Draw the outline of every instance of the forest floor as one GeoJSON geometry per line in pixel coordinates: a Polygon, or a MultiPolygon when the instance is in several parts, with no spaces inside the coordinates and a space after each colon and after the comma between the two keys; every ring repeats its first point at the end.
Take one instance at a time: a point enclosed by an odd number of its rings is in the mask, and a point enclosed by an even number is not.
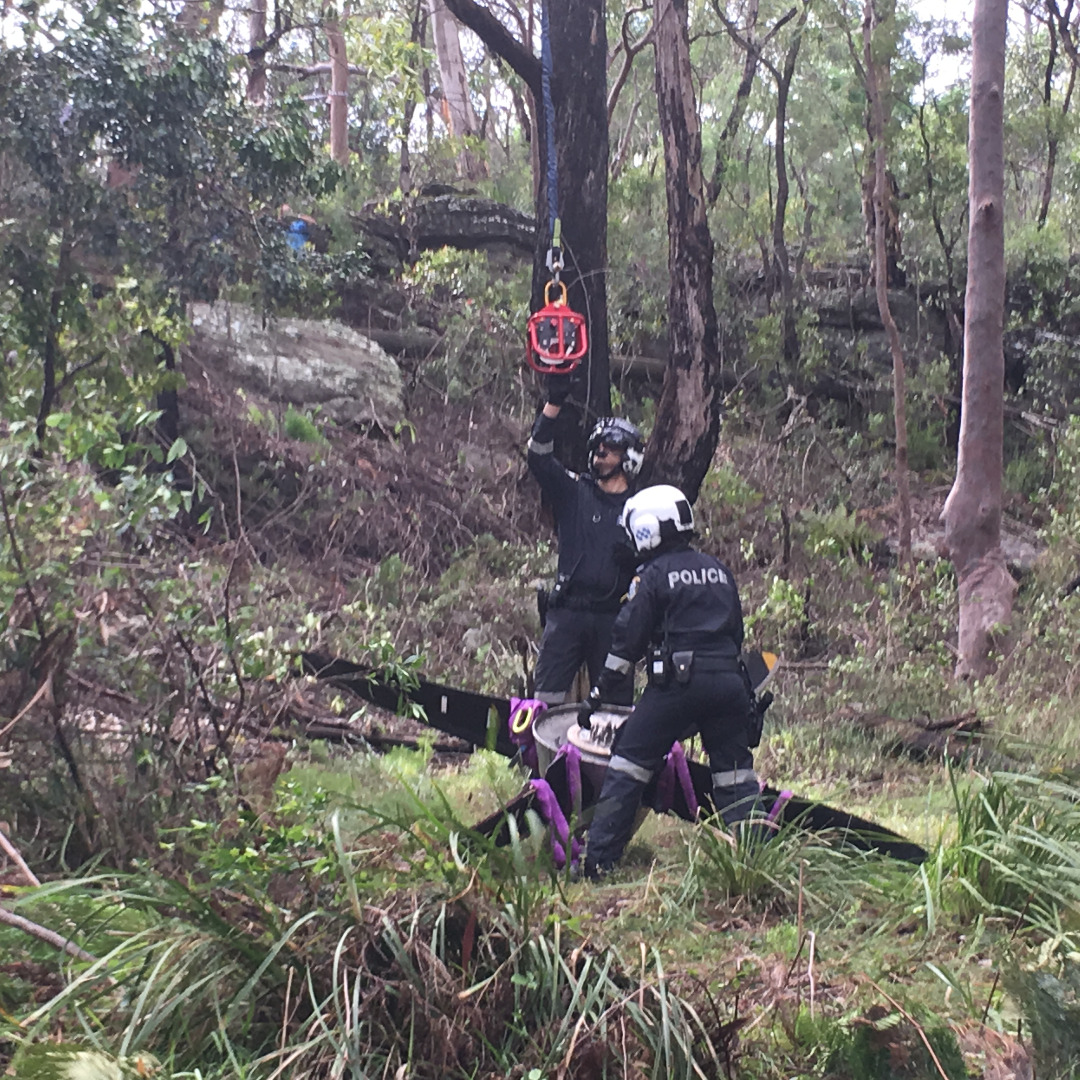
{"type": "MultiPolygon", "coordinates": [[[[149,553],[101,550],[117,577],[84,576],[62,710],[30,709],[12,741],[0,802],[46,884],[37,895],[10,861],[0,871],[0,890],[30,916],[63,928],[128,987],[123,1006],[97,975],[57,962],[55,949],[0,929],[0,1056],[80,1030],[121,1071],[146,1052],[166,1075],[203,1075],[269,1075],[312,1052],[314,998],[298,1012],[291,972],[222,1028],[175,1021],[177,985],[158,975],[177,959],[152,952],[183,913],[201,949],[241,936],[277,957],[289,938],[314,987],[329,969],[372,973],[365,1035],[336,1013],[373,1075],[639,1076],[679,1074],[682,1045],[690,1075],[757,1077],[1010,1077],[1072,1075],[1077,1041],[1048,1036],[1047,1015],[1074,1020],[1075,892],[1055,883],[1080,866],[1073,782],[1078,750],[1074,677],[1053,652],[1073,632],[1071,611],[1052,604],[1064,565],[1031,560],[1023,567],[1015,650],[986,686],[951,682],[956,590],[948,565],[931,556],[901,573],[888,541],[895,527],[887,451],[811,419],[798,433],[765,436],[757,420],[730,421],[696,509],[701,545],[726,559],[740,584],[751,643],[785,656],[757,765],[766,782],[868,817],[926,847],[927,863],[912,867],[792,828],[767,846],[735,842],[714,826],[650,817],[611,881],[576,884],[535,845],[469,862],[459,847],[463,830],[517,794],[527,778],[491,753],[435,750],[430,728],[345,699],[339,691],[295,678],[294,650],[317,647],[356,661],[399,664],[448,684],[507,697],[525,690],[539,635],[533,587],[553,569],[553,544],[523,458],[532,389],[474,394],[455,402],[422,386],[412,391],[407,425],[392,433],[294,423],[278,406],[190,376],[181,414],[213,518],[210,530],[165,528],[149,553]],[[68,733],[94,820],[52,830],[44,812],[63,792],[63,763],[35,774],[56,724],[68,733]],[[308,939],[289,920],[319,911],[354,912],[368,945],[308,939]],[[225,772],[198,773],[194,759],[214,756],[222,724],[233,741],[225,772]],[[391,969],[426,996],[422,1026],[391,969]],[[153,745],[188,763],[172,773],[144,756],[153,745]],[[353,743],[306,737],[313,726],[367,738],[353,743]],[[1054,851],[1031,834],[1053,818],[1054,851]],[[490,993],[491,1017],[460,1011],[490,993]],[[265,1021],[277,1059],[251,1034],[265,1021]]],[[[919,535],[933,535],[948,479],[932,470],[917,480],[914,502],[919,535]]],[[[1016,500],[1017,532],[1031,543],[1048,510],[1016,500]]],[[[199,993],[243,995],[272,969],[199,993]]],[[[305,1076],[349,1057],[331,1046],[305,1076]]]]}

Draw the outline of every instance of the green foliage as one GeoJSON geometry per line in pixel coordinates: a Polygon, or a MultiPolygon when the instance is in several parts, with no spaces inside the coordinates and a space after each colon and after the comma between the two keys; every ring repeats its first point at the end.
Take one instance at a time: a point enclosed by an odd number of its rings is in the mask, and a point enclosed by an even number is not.
{"type": "Polygon", "coordinates": [[[446,325],[443,354],[424,363],[424,379],[450,401],[459,403],[484,390],[504,386],[517,372],[521,357],[520,349],[507,343],[520,341],[527,320],[530,291],[525,266],[505,267],[482,252],[464,252],[447,248],[423,253],[403,277],[407,288],[430,294],[442,309],[446,325]]]}
{"type": "Polygon", "coordinates": [[[155,1075],[159,1070],[159,1063],[150,1055],[140,1054],[117,1058],[99,1051],[88,1050],[76,1044],[59,1044],[50,1042],[31,1046],[21,1058],[18,1075],[26,1080],[134,1080],[155,1075]]]}
{"type": "Polygon", "coordinates": [[[1055,433],[1054,446],[1053,479],[1046,493],[1050,519],[1044,531],[1048,545],[1054,553],[1059,555],[1065,551],[1075,553],[1078,537],[1080,533],[1080,498],[1077,494],[1080,482],[1080,418],[1074,416],[1055,433]]]}
{"type": "Polygon", "coordinates": [[[300,412],[290,405],[286,410],[283,423],[284,432],[288,437],[297,441],[323,445],[327,445],[327,440],[313,420],[306,413],[300,412]]]}
{"type": "Polygon", "coordinates": [[[1007,984],[1020,1003],[1031,1034],[1039,1075],[1059,1077],[1063,1080],[1072,1080],[1080,1074],[1080,973],[1080,966],[1074,956],[1063,959],[1055,970],[1021,970],[1006,975],[1007,984]]]}
{"type": "Polygon", "coordinates": [[[741,897],[757,905],[793,901],[798,893],[799,859],[811,839],[796,828],[786,828],[770,837],[766,826],[744,823],[731,832],[719,821],[705,822],[694,831],[688,844],[688,886],[697,889],[715,889],[727,900],[741,897]]]}
{"type": "Polygon", "coordinates": [[[802,637],[807,629],[807,586],[774,574],[770,580],[765,598],[759,607],[745,617],[746,631],[765,648],[767,643],[775,643],[775,647],[782,649],[787,645],[791,645],[802,637]]]}
{"type": "Polygon", "coordinates": [[[800,513],[800,522],[806,533],[806,542],[808,549],[813,555],[841,561],[852,557],[857,563],[863,564],[868,561],[871,550],[881,539],[866,522],[859,519],[858,515],[841,505],[826,513],[805,510],[800,513]]]}

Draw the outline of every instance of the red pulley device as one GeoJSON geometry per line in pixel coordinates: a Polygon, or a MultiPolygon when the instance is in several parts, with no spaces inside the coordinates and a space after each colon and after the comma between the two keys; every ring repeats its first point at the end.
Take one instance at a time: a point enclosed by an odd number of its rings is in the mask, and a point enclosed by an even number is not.
{"type": "Polygon", "coordinates": [[[527,361],[534,370],[542,374],[567,374],[573,371],[587,351],[587,334],[584,316],[568,307],[566,285],[556,280],[545,285],[545,306],[531,315],[528,321],[528,340],[527,361]],[[560,296],[552,302],[551,289],[554,284],[561,290],[560,296]]]}

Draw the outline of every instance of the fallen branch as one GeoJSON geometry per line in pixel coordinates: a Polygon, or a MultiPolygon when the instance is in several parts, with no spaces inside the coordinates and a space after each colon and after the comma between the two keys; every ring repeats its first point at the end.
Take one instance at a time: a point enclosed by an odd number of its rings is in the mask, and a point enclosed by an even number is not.
{"type": "Polygon", "coordinates": [[[94,962],[98,959],[58,933],[0,907],[0,922],[22,931],[62,950],[77,959],[89,962],[94,962]]]}
{"type": "MultiPolygon", "coordinates": [[[[346,744],[366,744],[372,748],[378,750],[401,747],[417,750],[421,748],[421,739],[401,736],[389,736],[373,732],[365,733],[343,726],[315,721],[301,724],[302,734],[307,738],[346,744]]],[[[432,750],[442,753],[470,753],[471,745],[463,740],[456,743],[438,742],[430,743],[432,750]]]]}
{"type": "Polygon", "coordinates": [[[8,838],[0,828],[0,847],[15,864],[29,884],[34,887],[40,886],[40,881],[25,862],[21,855],[8,838]]]}

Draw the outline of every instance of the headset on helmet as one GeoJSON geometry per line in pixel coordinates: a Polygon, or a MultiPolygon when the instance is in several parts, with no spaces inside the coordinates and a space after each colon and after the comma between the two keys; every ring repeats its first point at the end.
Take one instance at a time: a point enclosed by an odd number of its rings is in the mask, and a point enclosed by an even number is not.
{"type": "Polygon", "coordinates": [[[656,549],[664,542],[689,533],[693,530],[693,516],[689,501],[679,489],[669,485],[657,485],[643,489],[626,501],[619,521],[639,554],[656,549]]]}
{"type": "Polygon", "coordinates": [[[601,442],[622,452],[622,470],[627,477],[631,479],[637,476],[643,463],[644,444],[639,430],[634,424],[622,418],[606,417],[599,420],[592,430],[587,443],[590,467],[595,453],[601,442]]]}

